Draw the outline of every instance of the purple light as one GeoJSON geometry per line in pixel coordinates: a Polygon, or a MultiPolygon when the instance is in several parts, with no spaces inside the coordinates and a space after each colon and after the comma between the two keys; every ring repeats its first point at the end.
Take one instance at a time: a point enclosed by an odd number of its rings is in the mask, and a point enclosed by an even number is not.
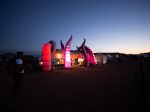
{"type": "Polygon", "coordinates": [[[71,61],[70,50],[70,46],[72,39],[72,35],[67,42],[65,48],[65,57],[64,55],[65,61],[65,68],[71,68],[71,61]]]}
{"type": "Polygon", "coordinates": [[[70,50],[66,49],[65,52],[65,68],[70,68],[71,66],[71,61],[70,50]]]}

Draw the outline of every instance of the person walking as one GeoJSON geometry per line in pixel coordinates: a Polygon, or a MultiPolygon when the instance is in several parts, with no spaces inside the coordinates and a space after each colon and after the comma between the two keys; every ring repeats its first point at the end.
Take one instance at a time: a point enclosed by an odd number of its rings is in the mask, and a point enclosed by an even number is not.
{"type": "Polygon", "coordinates": [[[9,73],[10,71],[13,77],[14,83],[13,87],[15,94],[18,94],[20,89],[21,83],[23,78],[25,66],[24,65],[25,61],[24,63],[24,53],[22,52],[17,52],[17,57],[16,57],[10,61],[8,68],[9,68],[9,73]]]}

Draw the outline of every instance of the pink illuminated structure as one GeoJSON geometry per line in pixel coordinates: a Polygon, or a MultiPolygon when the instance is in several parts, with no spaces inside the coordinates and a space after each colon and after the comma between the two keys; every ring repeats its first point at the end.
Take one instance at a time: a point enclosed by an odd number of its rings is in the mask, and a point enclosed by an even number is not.
{"type": "MultiPolygon", "coordinates": [[[[75,65],[83,66],[81,65],[87,66],[87,67],[91,65],[95,65],[97,64],[94,54],[90,48],[85,45],[86,40],[84,38],[84,41],[81,46],[77,48],[78,50],[70,52],[70,45],[72,41],[72,35],[67,42],[65,46],[64,45],[61,39],[61,50],[57,49],[56,51],[56,45],[55,41],[52,40],[47,43],[44,44],[42,48],[42,56],[43,70],[46,71],[51,71],[53,69],[57,68],[57,64],[58,65],[63,65],[65,69],[66,68],[71,68],[71,66],[77,66],[75,65]]],[[[59,67],[61,66],[58,66],[59,67]]]]}
{"type": "Polygon", "coordinates": [[[43,67],[43,71],[50,71],[51,69],[51,44],[49,43],[45,43],[42,48],[42,57],[43,67]]]}
{"type": "Polygon", "coordinates": [[[52,69],[52,59],[54,56],[56,50],[56,46],[55,41],[51,40],[51,41],[48,42],[50,43],[46,43],[43,45],[42,52],[42,57],[43,67],[43,71],[51,71],[52,69]]]}
{"type": "Polygon", "coordinates": [[[85,65],[86,66],[88,67],[90,64],[95,65],[97,64],[94,53],[92,51],[89,47],[85,46],[85,44],[86,40],[84,38],[84,41],[80,47],[77,47],[78,50],[83,52],[84,57],[85,65]]]}
{"type": "Polygon", "coordinates": [[[70,46],[72,39],[72,35],[67,42],[65,46],[65,49],[63,44],[61,39],[61,49],[64,50],[64,64],[65,68],[71,68],[71,61],[70,50],[70,46]]]}

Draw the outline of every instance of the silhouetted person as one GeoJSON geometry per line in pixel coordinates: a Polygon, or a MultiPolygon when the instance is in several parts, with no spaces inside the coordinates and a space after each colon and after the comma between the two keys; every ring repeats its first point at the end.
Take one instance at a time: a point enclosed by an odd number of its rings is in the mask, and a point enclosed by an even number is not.
{"type": "Polygon", "coordinates": [[[24,56],[23,52],[17,52],[17,57],[11,60],[8,66],[9,72],[13,75],[14,83],[14,89],[15,93],[18,93],[20,89],[20,87],[24,73],[24,68],[25,70],[24,63],[24,56]]]}

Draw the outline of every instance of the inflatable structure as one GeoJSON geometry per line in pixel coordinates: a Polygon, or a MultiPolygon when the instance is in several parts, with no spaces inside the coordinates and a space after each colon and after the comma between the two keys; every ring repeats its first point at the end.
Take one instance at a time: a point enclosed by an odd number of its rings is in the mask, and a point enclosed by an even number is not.
{"type": "Polygon", "coordinates": [[[61,49],[64,50],[64,64],[65,68],[71,68],[71,59],[70,50],[70,46],[72,39],[72,35],[67,42],[64,48],[64,44],[63,44],[61,39],[61,49]]]}
{"type": "Polygon", "coordinates": [[[91,65],[93,65],[97,64],[94,53],[93,53],[91,49],[85,45],[86,41],[86,39],[85,39],[80,47],[77,47],[77,50],[72,50],[72,52],[70,52],[70,47],[72,40],[72,36],[71,36],[65,45],[65,47],[61,39],[61,42],[60,40],[61,48],[56,50],[56,45],[55,41],[52,40],[47,43],[44,44],[42,48],[42,63],[43,71],[51,71],[52,69],[56,69],[58,67],[70,68],[76,66],[83,66],[83,65],[87,67],[91,65]]]}
{"type": "Polygon", "coordinates": [[[50,43],[45,43],[43,46],[42,51],[42,55],[43,69],[45,71],[51,71],[52,69],[52,58],[54,57],[56,49],[56,45],[55,41],[51,40],[51,41],[48,42],[50,43]]]}
{"type": "Polygon", "coordinates": [[[51,44],[47,43],[45,43],[42,48],[42,57],[43,67],[43,71],[50,71],[51,69],[51,44]]]}
{"type": "Polygon", "coordinates": [[[77,47],[78,50],[82,52],[84,56],[85,66],[87,66],[87,68],[90,64],[94,65],[97,64],[94,53],[92,51],[89,47],[85,46],[86,39],[84,39],[84,41],[80,47],[77,47]]]}

